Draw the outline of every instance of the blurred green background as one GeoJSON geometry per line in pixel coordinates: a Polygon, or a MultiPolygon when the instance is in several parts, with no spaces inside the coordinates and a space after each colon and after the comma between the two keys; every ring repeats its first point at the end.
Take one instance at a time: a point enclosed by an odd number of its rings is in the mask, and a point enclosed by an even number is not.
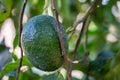
{"type": "MultiPolygon", "coordinates": [[[[74,65],[73,71],[72,72],[73,80],[120,80],[120,27],[120,1],[118,0],[99,0],[99,2],[95,11],[90,18],[90,23],[88,27],[88,49],[90,53],[88,57],[89,63],[88,67],[86,69],[85,61],[80,62],[74,65]]],[[[18,46],[18,24],[20,12],[22,5],[23,0],[0,0],[4,5],[6,9],[6,13],[3,12],[3,8],[0,4],[0,80],[15,80],[15,73],[18,66],[20,55],[20,50],[18,46]]],[[[82,19],[91,6],[94,0],[56,0],[56,4],[59,15],[59,19],[60,21],[64,26],[68,34],[68,38],[71,34],[71,31],[73,28],[74,23],[79,20],[82,19]]],[[[56,73],[52,74],[44,72],[41,71],[32,66],[25,56],[24,56],[20,75],[19,80],[66,80],[67,75],[64,67],[56,73]]],[[[27,4],[23,18],[23,26],[31,17],[42,14],[46,14],[51,16],[55,16],[54,15],[52,8],[51,0],[28,0],[27,4]]],[[[76,41],[78,39],[80,28],[81,30],[82,25],[80,24],[76,27],[75,32],[69,41],[69,51],[68,56],[70,59],[74,50],[76,41]]],[[[79,45],[78,50],[76,57],[76,60],[82,59],[84,56],[85,52],[84,47],[85,37],[85,33],[84,31],[82,38],[81,44],[79,45]]]]}

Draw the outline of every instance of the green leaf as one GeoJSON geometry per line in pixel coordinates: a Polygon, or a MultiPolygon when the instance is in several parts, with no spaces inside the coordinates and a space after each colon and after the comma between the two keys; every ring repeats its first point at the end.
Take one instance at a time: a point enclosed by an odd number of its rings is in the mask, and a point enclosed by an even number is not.
{"type": "Polygon", "coordinates": [[[113,59],[111,63],[111,69],[117,65],[120,64],[120,53],[118,53],[113,59]]]}
{"type": "MultiPolygon", "coordinates": [[[[0,73],[0,76],[2,76],[6,74],[8,74],[14,70],[16,70],[18,67],[19,63],[19,59],[17,60],[13,63],[6,64],[6,65],[0,73]]],[[[23,58],[22,65],[26,65],[30,67],[31,66],[32,66],[28,60],[24,55],[23,58]]]]}
{"type": "Polygon", "coordinates": [[[104,80],[120,80],[120,64],[117,65],[113,68],[105,75],[104,80]]]}
{"type": "Polygon", "coordinates": [[[100,71],[104,66],[108,60],[114,57],[114,54],[112,52],[108,51],[103,51],[100,53],[99,54],[95,60],[91,62],[90,61],[89,71],[100,71]]]}
{"type": "Polygon", "coordinates": [[[64,79],[61,73],[55,73],[50,75],[44,76],[42,80],[64,80],[64,79]]]}
{"type": "Polygon", "coordinates": [[[42,13],[45,1],[46,0],[29,0],[28,3],[28,5],[30,12],[31,17],[38,15],[41,13],[42,13]]]}
{"type": "Polygon", "coordinates": [[[33,65],[29,62],[29,61],[26,56],[23,56],[23,60],[22,65],[26,65],[30,67],[33,65]]]}
{"type": "Polygon", "coordinates": [[[2,22],[7,18],[10,16],[11,11],[13,3],[13,1],[11,0],[0,0],[4,5],[6,9],[6,13],[3,13],[1,9],[0,10],[0,22],[2,22]]]}
{"type": "Polygon", "coordinates": [[[13,53],[12,54],[13,61],[14,59],[16,61],[17,60],[17,56],[13,53]]]}
{"type": "Polygon", "coordinates": [[[18,62],[14,63],[11,63],[7,64],[4,68],[0,73],[0,76],[2,76],[11,72],[16,69],[17,69],[18,65],[18,62]]]}
{"type": "Polygon", "coordinates": [[[21,72],[19,78],[19,80],[41,80],[41,77],[38,75],[32,72],[30,68],[25,72],[21,72]]]}
{"type": "Polygon", "coordinates": [[[61,0],[61,7],[62,5],[61,10],[62,14],[61,12],[62,16],[63,16],[65,17],[63,18],[70,19],[69,15],[70,17],[70,9],[69,4],[69,0],[61,0]]]}

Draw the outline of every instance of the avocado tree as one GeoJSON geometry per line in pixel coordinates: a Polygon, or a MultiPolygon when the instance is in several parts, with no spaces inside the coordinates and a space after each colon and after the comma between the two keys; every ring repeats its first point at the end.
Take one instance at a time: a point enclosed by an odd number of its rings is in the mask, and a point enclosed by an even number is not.
{"type": "Polygon", "coordinates": [[[120,39],[119,35],[120,31],[120,1],[118,0],[60,0],[17,0],[19,1],[11,0],[0,0],[0,80],[120,80],[120,39]]]}

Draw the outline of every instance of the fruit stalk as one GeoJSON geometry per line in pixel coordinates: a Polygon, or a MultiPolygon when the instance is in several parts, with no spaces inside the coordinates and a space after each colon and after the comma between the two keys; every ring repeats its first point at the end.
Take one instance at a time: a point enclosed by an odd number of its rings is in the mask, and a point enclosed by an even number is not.
{"type": "MultiPolygon", "coordinates": [[[[67,72],[69,73],[68,67],[68,63],[67,56],[65,50],[63,41],[62,37],[62,33],[60,29],[60,24],[58,16],[58,13],[56,9],[55,1],[53,0],[52,1],[52,6],[56,19],[57,26],[59,39],[60,43],[60,45],[62,52],[62,56],[64,57],[65,65],[67,72]]],[[[69,76],[68,75],[68,80],[71,80],[69,76]]]]}
{"type": "Polygon", "coordinates": [[[19,37],[18,41],[19,40],[18,44],[20,48],[21,52],[20,62],[19,63],[18,68],[16,72],[16,80],[18,80],[21,66],[22,66],[23,55],[23,51],[21,45],[21,36],[23,25],[22,24],[24,11],[27,3],[27,0],[24,0],[22,6],[19,19],[19,35],[18,39],[19,37]]]}

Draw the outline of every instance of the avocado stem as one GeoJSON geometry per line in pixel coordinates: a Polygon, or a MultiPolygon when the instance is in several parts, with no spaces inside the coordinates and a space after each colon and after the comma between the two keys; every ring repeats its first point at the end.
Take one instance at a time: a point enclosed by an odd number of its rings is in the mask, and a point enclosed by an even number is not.
{"type": "Polygon", "coordinates": [[[27,0],[24,0],[22,6],[19,18],[19,32],[18,30],[19,34],[18,40],[19,40],[18,44],[20,48],[21,52],[20,62],[19,63],[18,68],[16,72],[16,80],[20,79],[19,78],[20,69],[22,65],[23,57],[23,51],[21,45],[21,36],[23,25],[22,26],[23,16],[27,2],[27,0]]]}
{"type": "MultiPolygon", "coordinates": [[[[60,43],[60,46],[62,51],[62,55],[64,59],[65,65],[67,72],[68,73],[69,73],[68,65],[68,61],[66,53],[64,46],[64,43],[62,37],[62,32],[60,28],[60,24],[58,16],[58,13],[56,9],[55,1],[53,0],[52,1],[52,7],[55,15],[56,21],[58,32],[59,39],[60,43]]],[[[68,80],[72,80],[69,76],[68,74],[68,79],[68,80]]]]}

